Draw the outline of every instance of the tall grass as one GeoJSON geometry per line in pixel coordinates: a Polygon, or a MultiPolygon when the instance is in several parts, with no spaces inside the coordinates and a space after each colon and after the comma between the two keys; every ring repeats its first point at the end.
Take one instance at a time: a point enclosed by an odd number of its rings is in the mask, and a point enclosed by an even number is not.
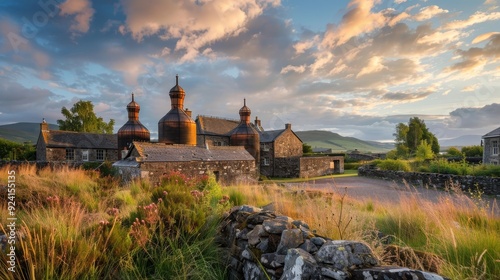
{"type": "MultiPolygon", "coordinates": [[[[229,207],[228,199],[223,198],[221,190],[212,177],[208,177],[201,181],[188,179],[179,174],[168,174],[160,187],[153,187],[146,182],[133,182],[128,185],[121,185],[119,181],[109,177],[100,177],[95,172],[69,168],[37,170],[34,166],[16,166],[17,238],[16,251],[17,261],[15,273],[8,271],[5,253],[0,254],[0,279],[149,279],[169,277],[169,279],[224,279],[225,269],[220,252],[214,240],[219,215],[229,207]]],[[[0,205],[1,217],[7,217],[7,207],[0,205]]],[[[6,174],[12,167],[7,166],[0,169],[0,174],[6,174]]],[[[0,184],[6,184],[6,176],[0,176],[0,184]]],[[[6,228],[0,227],[0,231],[6,232],[6,228]]]]}
{"type": "MultiPolygon", "coordinates": [[[[343,239],[363,240],[371,244],[376,253],[382,258],[386,252],[381,244],[390,241],[394,244],[419,252],[426,252],[433,258],[442,259],[436,262],[438,272],[452,279],[496,279],[500,273],[500,220],[490,208],[455,190],[437,202],[424,201],[417,193],[401,194],[399,202],[388,203],[376,202],[372,200],[356,200],[343,196],[343,191],[332,186],[332,192],[309,190],[305,184],[301,189],[279,187],[275,185],[259,186],[231,187],[228,191],[232,197],[238,197],[238,202],[262,206],[270,203],[278,212],[306,222],[321,235],[337,239],[341,237],[341,230],[345,227],[336,225],[339,215],[343,215],[344,226],[347,226],[343,239]]],[[[425,259],[413,258],[410,263],[403,263],[417,269],[421,269],[425,259]]],[[[412,253],[419,257],[422,253],[412,253]]]]}

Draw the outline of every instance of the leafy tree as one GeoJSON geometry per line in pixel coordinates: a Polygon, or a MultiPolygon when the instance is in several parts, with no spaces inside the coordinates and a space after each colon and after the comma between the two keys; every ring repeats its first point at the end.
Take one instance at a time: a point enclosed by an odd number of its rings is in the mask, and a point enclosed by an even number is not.
{"type": "Polygon", "coordinates": [[[463,146],[461,150],[463,154],[468,157],[482,157],[483,153],[483,147],[478,145],[473,145],[475,146],[463,146]]]}
{"type": "Polygon", "coordinates": [[[420,160],[424,160],[433,159],[435,155],[432,150],[432,146],[429,144],[428,144],[426,140],[422,140],[420,144],[417,148],[416,153],[416,158],[420,160]]]}
{"type": "Polygon", "coordinates": [[[462,157],[462,152],[455,147],[452,147],[447,150],[447,155],[451,157],[462,157]]]}
{"type": "Polygon", "coordinates": [[[313,153],[312,147],[309,145],[305,143],[303,143],[303,153],[306,154],[313,153]]]}
{"type": "Polygon", "coordinates": [[[394,133],[396,146],[398,157],[402,157],[406,156],[410,154],[416,154],[418,148],[424,139],[428,145],[430,145],[431,149],[434,154],[438,154],[440,147],[437,139],[434,134],[431,133],[426,126],[423,120],[422,120],[417,117],[414,117],[409,119],[408,125],[403,123],[399,123],[396,127],[396,132],[394,133]]]}
{"type": "Polygon", "coordinates": [[[115,123],[114,119],[110,119],[108,123],[104,122],[103,117],[97,117],[94,112],[94,106],[91,101],[86,101],[80,100],[69,110],[65,107],[62,108],[61,112],[65,118],[65,120],[57,120],[58,125],[61,130],[72,131],[84,132],[105,133],[109,134],[113,133],[113,127],[115,123]]]}
{"type": "Polygon", "coordinates": [[[0,138],[0,160],[35,160],[35,147],[29,143],[21,144],[15,142],[0,138]]]}

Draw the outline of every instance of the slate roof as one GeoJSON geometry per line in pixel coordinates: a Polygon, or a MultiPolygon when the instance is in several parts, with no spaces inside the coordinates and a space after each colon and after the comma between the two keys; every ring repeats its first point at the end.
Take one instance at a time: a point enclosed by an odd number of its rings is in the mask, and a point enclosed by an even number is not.
{"type": "Polygon", "coordinates": [[[280,130],[273,130],[260,132],[260,142],[272,142],[279,136],[284,132],[286,131],[286,129],[282,129],[280,130]]]}
{"type": "Polygon", "coordinates": [[[43,140],[48,148],[70,148],[93,149],[117,149],[118,146],[117,141],[117,134],[108,134],[88,133],[68,131],[52,130],[48,131],[42,131],[43,140]]]}
{"type": "Polygon", "coordinates": [[[482,138],[486,138],[499,137],[500,135],[500,127],[488,133],[483,136],[482,137],[482,138]]]}
{"type": "Polygon", "coordinates": [[[218,161],[255,160],[244,148],[243,146],[230,146],[212,147],[209,149],[195,146],[173,145],[168,145],[161,143],[133,142],[133,147],[129,154],[129,155],[133,153],[133,149],[135,149],[140,157],[137,161],[148,162],[172,162],[195,161],[218,161]]]}
{"type": "Polygon", "coordinates": [[[237,127],[240,121],[238,120],[228,119],[199,115],[196,119],[197,130],[197,134],[220,135],[228,136],[231,131],[237,127]]]}

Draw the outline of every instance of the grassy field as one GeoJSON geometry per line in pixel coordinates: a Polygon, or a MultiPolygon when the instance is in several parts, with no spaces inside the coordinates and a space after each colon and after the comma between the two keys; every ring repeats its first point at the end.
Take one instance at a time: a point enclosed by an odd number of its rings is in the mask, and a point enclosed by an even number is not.
{"type": "MultiPolygon", "coordinates": [[[[437,271],[452,279],[497,279],[500,274],[500,219],[491,214],[483,201],[458,194],[449,194],[455,198],[445,199],[434,205],[411,194],[396,205],[354,200],[342,193],[327,194],[310,190],[284,188],[276,184],[221,187],[210,177],[195,181],[175,172],[164,177],[161,186],[155,187],[146,182],[134,182],[123,187],[115,178],[101,177],[96,173],[64,168],[55,171],[47,169],[37,171],[34,167],[26,166],[16,170],[16,230],[19,236],[16,242],[16,273],[9,272],[6,252],[0,255],[0,279],[156,279],[168,275],[172,279],[225,279],[227,266],[221,262],[222,256],[214,240],[222,213],[234,205],[248,204],[258,206],[271,205],[280,213],[306,222],[321,235],[336,239],[362,240],[368,243],[382,260],[387,254],[385,243],[406,247],[417,256],[419,251],[433,254],[437,260],[437,271]]],[[[7,203],[1,202],[0,209],[2,230],[6,232],[7,203]]],[[[404,264],[417,268],[426,268],[423,260],[414,258],[404,264]]],[[[7,185],[8,166],[0,169],[0,186],[7,185]]],[[[0,195],[6,198],[5,187],[0,195]]]]}

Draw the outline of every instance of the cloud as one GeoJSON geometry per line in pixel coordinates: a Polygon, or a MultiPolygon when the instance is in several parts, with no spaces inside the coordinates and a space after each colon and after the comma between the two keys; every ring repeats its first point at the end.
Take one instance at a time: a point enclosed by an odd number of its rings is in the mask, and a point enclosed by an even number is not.
{"type": "Polygon", "coordinates": [[[500,34],[496,34],[489,36],[488,42],[484,48],[473,47],[467,50],[457,50],[457,54],[462,58],[462,61],[455,64],[445,69],[446,72],[459,71],[464,72],[468,72],[476,70],[481,70],[485,65],[498,62],[500,59],[500,34]]]}
{"type": "Polygon", "coordinates": [[[470,85],[465,87],[460,91],[464,92],[472,92],[479,88],[481,86],[478,84],[473,84],[475,85],[470,85]]]}
{"type": "Polygon", "coordinates": [[[487,13],[478,11],[465,20],[457,20],[449,22],[445,24],[444,23],[443,29],[463,29],[476,24],[488,21],[500,19],[500,12],[487,13]]]}
{"type": "Polygon", "coordinates": [[[500,119],[500,104],[494,103],[478,108],[459,108],[453,111],[449,114],[451,118],[449,125],[455,128],[469,128],[488,127],[492,125],[499,125],[493,121],[500,119]]]}
{"type": "Polygon", "coordinates": [[[73,31],[73,35],[80,33],[84,33],[88,32],[93,15],[95,11],[92,7],[92,4],[90,0],[68,0],[59,6],[60,10],[60,14],[63,16],[74,16],[74,20],[70,27],[70,31],[73,31]]]}
{"type": "Polygon", "coordinates": [[[429,19],[437,15],[438,15],[450,12],[447,10],[441,9],[439,6],[435,5],[430,5],[432,6],[428,6],[421,8],[419,13],[412,17],[416,20],[419,21],[424,21],[429,19]]]}
{"type": "Polygon", "coordinates": [[[285,74],[292,71],[295,72],[299,73],[303,73],[306,69],[305,65],[296,66],[290,65],[285,66],[287,67],[282,68],[282,71],[281,69],[280,74],[285,74]]]}
{"type": "Polygon", "coordinates": [[[248,22],[262,14],[265,9],[270,6],[276,6],[281,3],[277,0],[242,0],[238,1],[228,0],[198,1],[152,0],[146,5],[142,0],[123,0],[123,6],[126,16],[126,30],[131,33],[134,39],[141,41],[146,37],[156,35],[163,40],[177,39],[175,50],[184,50],[183,61],[190,61],[198,56],[201,48],[219,40],[237,35],[244,31],[248,22]],[[168,10],[168,15],[164,12],[168,10]]]}
{"type": "Polygon", "coordinates": [[[487,32],[489,33],[485,33],[478,36],[473,39],[472,44],[476,44],[484,41],[490,39],[491,36],[500,34],[500,32],[487,32]]]}

